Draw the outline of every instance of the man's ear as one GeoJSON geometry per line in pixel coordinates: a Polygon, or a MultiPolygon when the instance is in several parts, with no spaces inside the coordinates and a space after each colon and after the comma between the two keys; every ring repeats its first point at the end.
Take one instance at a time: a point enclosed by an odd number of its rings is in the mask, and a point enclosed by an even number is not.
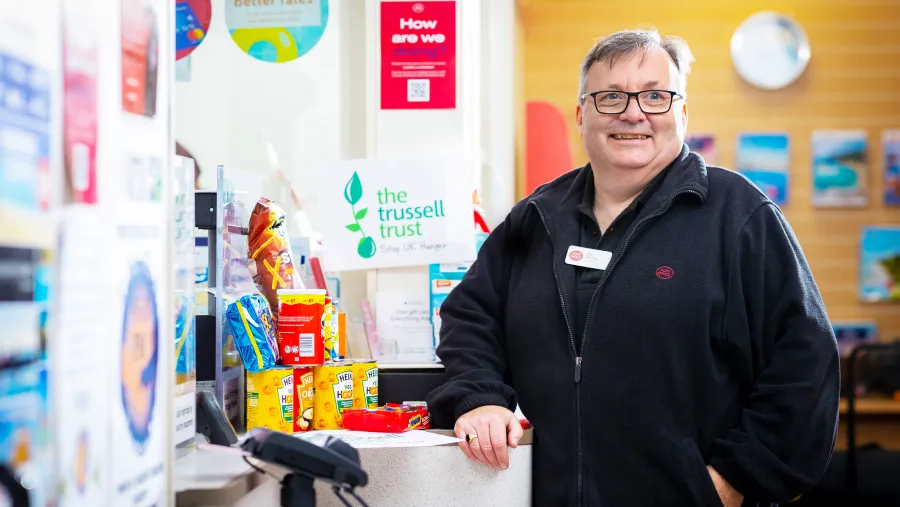
{"type": "Polygon", "coordinates": [[[583,111],[582,104],[580,101],[576,106],[576,123],[579,134],[583,137],[583,111]]]}
{"type": "Polygon", "coordinates": [[[688,106],[686,100],[681,100],[682,114],[682,126],[685,132],[687,131],[688,121],[688,106]]]}

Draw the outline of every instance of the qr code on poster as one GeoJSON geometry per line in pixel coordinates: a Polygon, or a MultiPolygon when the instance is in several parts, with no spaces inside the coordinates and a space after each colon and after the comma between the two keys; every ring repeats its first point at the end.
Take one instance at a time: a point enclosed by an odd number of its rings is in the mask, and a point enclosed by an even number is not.
{"type": "Polygon", "coordinates": [[[426,102],[430,101],[430,80],[426,79],[409,79],[407,82],[407,102],[426,102]]]}

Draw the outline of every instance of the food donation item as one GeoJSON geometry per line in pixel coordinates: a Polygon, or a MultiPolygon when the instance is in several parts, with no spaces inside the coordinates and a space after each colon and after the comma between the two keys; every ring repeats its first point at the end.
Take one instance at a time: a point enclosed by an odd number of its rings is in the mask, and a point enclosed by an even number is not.
{"type": "Polygon", "coordinates": [[[346,363],[313,366],[314,384],[315,388],[313,413],[315,422],[315,429],[343,429],[342,418],[343,411],[353,408],[354,378],[354,365],[346,363]]]}
{"type": "Polygon", "coordinates": [[[322,328],[324,344],[324,360],[326,363],[340,361],[339,356],[336,350],[338,343],[338,337],[337,328],[338,322],[336,313],[338,305],[338,301],[329,296],[326,296],[322,324],[322,328]]]}
{"type": "Polygon", "coordinates": [[[294,428],[295,399],[294,392],[294,369],[290,367],[280,367],[260,372],[247,374],[247,430],[254,428],[265,428],[293,434],[294,428]]]}
{"type": "Polygon", "coordinates": [[[277,343],[274,334],[274,328],[272,318],[268,304],[259,294],[252,294],[243,296],[228,306],[225,313],[225,320],[227,328],[233,337],[235,346],[239,352],[247,372],[258,372],[275,367],[279,359],[277,343]]]}
{"type": "Polygon", "coordinates": [[[322,333],[322,321],[324,317],[325,295],[326,291],[317,289],[282,289],[277,292],[281,316],[278,322],[278,345],[284,365],[315,365],[324,363],[324,343],[322,333]]]}
{"type": "Polygon", "coordinates": [[[430,429],[430,416],[426,406],[414,404],[389,404],[382,407],[370,409],[353,409],[345,411],[343,418],[344,429],[363,431],[398,433],[416,429],[430,429]]]}
{"type": "Polygon", "coordinates": [[[372,360],[363,360],[352,363],[354,366],[354,385],[353,408],[366,408],[373,409],[378,408],[378,366],[376,361],[372,360]]]}
{"type": "Polygon", "coordinates": [[[249,220],[248,251],[250,259],[249,268],[254,282],[269,304],[276,321],[279,316],[277,293],[279,289],[303,288],[302,284],[297,277],[298,285],[295,285],[293,258],[285,223],[285,213],[279,206],[265,198],[261,198],[254,207],[249,220]]]}
{"type": "Polygon", "coordinates": [[[294,402],[294,432],[304,432],[314,430],[314,375],[311,367],[298,367],[294,369],[294,385],[295,389],[294,402]]]}

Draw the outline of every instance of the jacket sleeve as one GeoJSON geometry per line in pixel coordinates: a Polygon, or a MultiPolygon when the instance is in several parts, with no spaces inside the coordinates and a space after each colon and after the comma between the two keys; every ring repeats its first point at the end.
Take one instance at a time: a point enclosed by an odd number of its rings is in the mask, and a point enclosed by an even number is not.
{"type": "Polygon", "coordinates": [[[836,436],[840,394],[839,356],[835,338],[818,289],[794,233],[778,208],[768,203],[761,206],[747,221],[737,242],[730,275],[726,313],[726,342],[746,359],[747,385],[751,386],[744,396],[738,425],[713,442],[709,463],[744,496],[762,502],[787,503],[820,481],[830,460],[836,436]]]}
{"type": "Polygon", "coordinates": [[[441,325],[440,340],[436,352],[445,367],[446,375],[445,383],[430,393],[426,400],[435,426],[439,428],[452,428],[457,418],[467,412],[484,405],[499,405],[514,411],[517,403],[514,389],[505,382],[506,372],[506,344],[503,328],[503,311],[506,289],[502,285],[508,282],[508,276],[503,275],[509,264],[510,220],[508,216],[505,221],[493,230],[482,246],[476,260],[459,283],[451,292],[440,308],[441,325]]]}

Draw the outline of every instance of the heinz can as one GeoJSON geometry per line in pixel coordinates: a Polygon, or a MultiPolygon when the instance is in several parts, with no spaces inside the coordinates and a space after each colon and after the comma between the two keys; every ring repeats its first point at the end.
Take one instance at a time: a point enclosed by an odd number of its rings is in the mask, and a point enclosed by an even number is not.
{"type": "Polygon", "coordinates": [[[315,389],[313,414],[315,422],[315,429],[343,429],[343,411],[352,408],[354,403],[354,365],[344,363],[313,366],[313,378],[315,389]]]}
{"type": "Polygon", "coordinates": [[[313,289],[308,290],[286,289],[277,290],[279,303],[278,340],[283,365],[309,365],[322,364],[324,360],[324,344],[322,340],[321,329],[325,303],[325,290],[313,289]]]}
{"type": "Polygon", "coordinates": [[[378,366],[376,361],[372,360],[362,360],[354,363],[354,392],[353,407],[373,409],[378,408],[379,404],[378,391],[378,366]]]}
{"type": "Polygon", "coordinates": [[[313,430],[314,420],[314,377],[312,367],[296,367],[293,374],[294,378],[293,383],[295,390],[293,401],[294,401],[294,424],[293,428],[294,432],[304,432],[313,430]]]}

